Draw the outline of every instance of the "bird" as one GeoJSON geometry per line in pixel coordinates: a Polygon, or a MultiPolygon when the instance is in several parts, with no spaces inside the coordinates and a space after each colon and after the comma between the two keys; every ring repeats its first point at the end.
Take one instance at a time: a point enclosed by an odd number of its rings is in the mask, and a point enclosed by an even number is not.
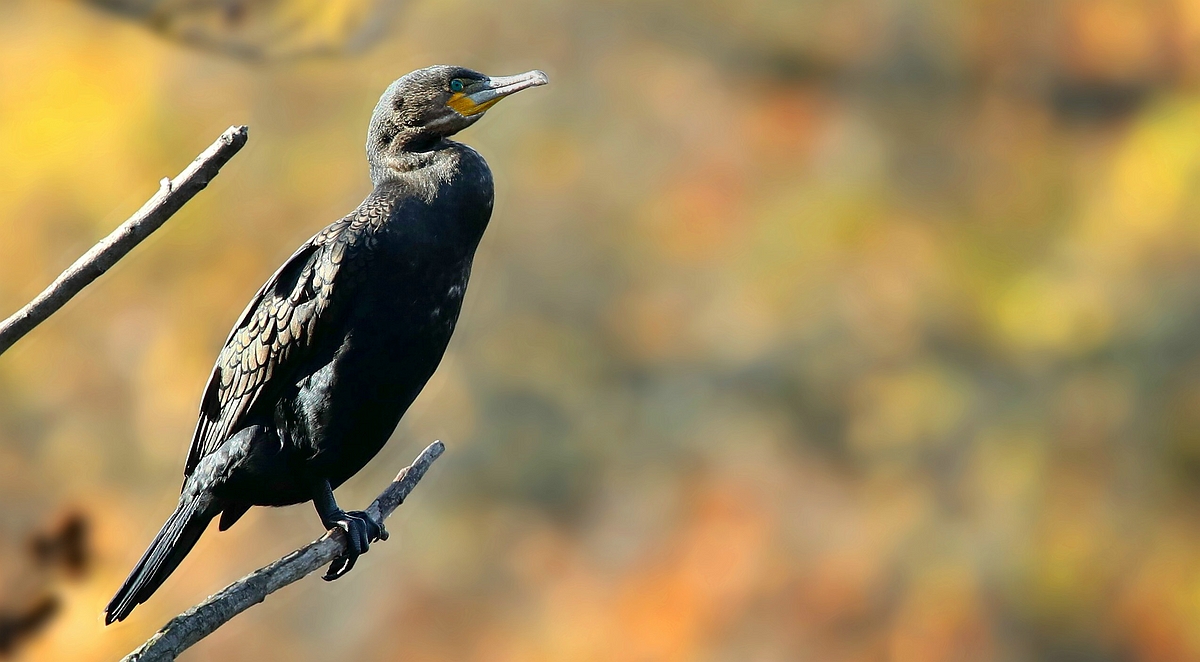
{"type": "Polygon", "coordinates": [[[385,444],[442,359],[457,323],[476,250],[491,217],[495,191],[490,169],[481,154],[450,137],[478,121],[494,104],[514,93],[549,83],[542,70],[494,78],[464,67],[439,65],[413,71],[394,81],[383,93],[370,118],[366,149],[373,190],[351,213],[322,229],[292,254],[254,295],[227,338],[204,389],[177,506],[104,610],[106,625],[122,620],[151,596],[184,559],[213,519],[220,515],[219,530],[226,530],[253,506],[285,506],[312,501],[325,530],[342,529],[347,542],[347,553],[332,562],[323,578],[333,580],[344,576],[374,541],[386,538],[386,530],[363,511],[343,511],[333,490],[363,468],[385,444]]]}

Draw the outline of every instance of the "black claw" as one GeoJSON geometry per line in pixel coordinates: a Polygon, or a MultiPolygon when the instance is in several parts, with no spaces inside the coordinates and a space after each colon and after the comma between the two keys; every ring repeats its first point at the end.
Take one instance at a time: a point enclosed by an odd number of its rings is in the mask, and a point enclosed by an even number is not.
{"type": "Polygon", "coordinates": [[[328,570],[322,578],[326,581],[333,581],[344,575],[344,569],[347,565],[347,561],[345,557],[341,557],[332,562],[328,570]]]}
{"type": "Polygon", "coordinates": [[[353,568],[356,563],[358,556],[368,551],[370,543],[375,540],[383,540],[387,539],[387,533],[381,524],[377,523],[364,511],[341,512],[331,524],[343,530],[347,546],[346,553],[332,563],[323,578],[327,581],[333,581],[345,575],[353,568]]]}

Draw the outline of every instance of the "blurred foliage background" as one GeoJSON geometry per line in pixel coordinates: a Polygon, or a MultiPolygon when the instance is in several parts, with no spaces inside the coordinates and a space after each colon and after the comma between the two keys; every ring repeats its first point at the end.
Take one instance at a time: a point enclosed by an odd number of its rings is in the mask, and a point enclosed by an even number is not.
{"type": "Polygon", "coordinates": [[[362,144],[370,111],[386,84],[409,70],[444,61],[502,75],[542,67],[553,84],[505,102],[461,137],[488,157],[497,178],[497,204],[448,358],[379,457],[339,492],[343,503],[363,505],[431,439],[444,439],[450,450],[391,522],[393,537],[332,586],[312,577],[277,594],[198,645],[191,658],[230,660],[901,660],[1200,660],[1200,4],[1194,0],[888,0],[511,0],[100,0],[0,2],[0,311],[16,310],[232,123],[250,124],[251,141],[205,192],[87,293],[0,359],[0,622],[29,602],[29,537],[66,511],[84,513],[92,558],[82,579],[50,580],[58,609],[18,653],[35,660],[114,660],[197,600],[321,533],[312,508],[256,509],[228,533],[210,531],[176,574],[124,624],[105,630],[99,612],[173,506],[201,389],[219,345],[247,299],[297,244],[356,205],[369,190],[362,144]]]}

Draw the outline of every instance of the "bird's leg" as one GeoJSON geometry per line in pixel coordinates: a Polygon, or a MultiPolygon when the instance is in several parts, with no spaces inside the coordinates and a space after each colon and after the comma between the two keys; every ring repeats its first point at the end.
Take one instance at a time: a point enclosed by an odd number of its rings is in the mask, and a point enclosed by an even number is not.
{"type": "Polygon", "coordinates": [[[349,572],[354,566],[359,555],[368,551],[370,542],[377,540],[386,540],[388,535],[382,524],[377,522],[364,511],[344,511],[337,505],[332,488],[327,480],[320,480],[315,487],[313,501],[323,526],[328,530],[339,528],[344,531],[347,544],[346,554],[333,562],[323,578],[328,581],[337,579],[349,572]]]}

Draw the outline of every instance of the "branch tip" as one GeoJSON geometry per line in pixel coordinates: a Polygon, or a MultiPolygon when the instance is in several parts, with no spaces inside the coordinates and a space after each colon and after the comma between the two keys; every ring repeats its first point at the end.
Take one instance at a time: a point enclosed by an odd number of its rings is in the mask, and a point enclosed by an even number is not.
{"type": "Polygon", "coordinates": [[[230,128],[192,162],[174,179],[162,178],[159,191],[136,212],[61,274],[31,302],[0,323],[0,354],[57,311],[84,288],[126,255],[139,243],[160,227],[209,182],[220,170],[246,143],[248,132],[245,125],[230,128]]]}

